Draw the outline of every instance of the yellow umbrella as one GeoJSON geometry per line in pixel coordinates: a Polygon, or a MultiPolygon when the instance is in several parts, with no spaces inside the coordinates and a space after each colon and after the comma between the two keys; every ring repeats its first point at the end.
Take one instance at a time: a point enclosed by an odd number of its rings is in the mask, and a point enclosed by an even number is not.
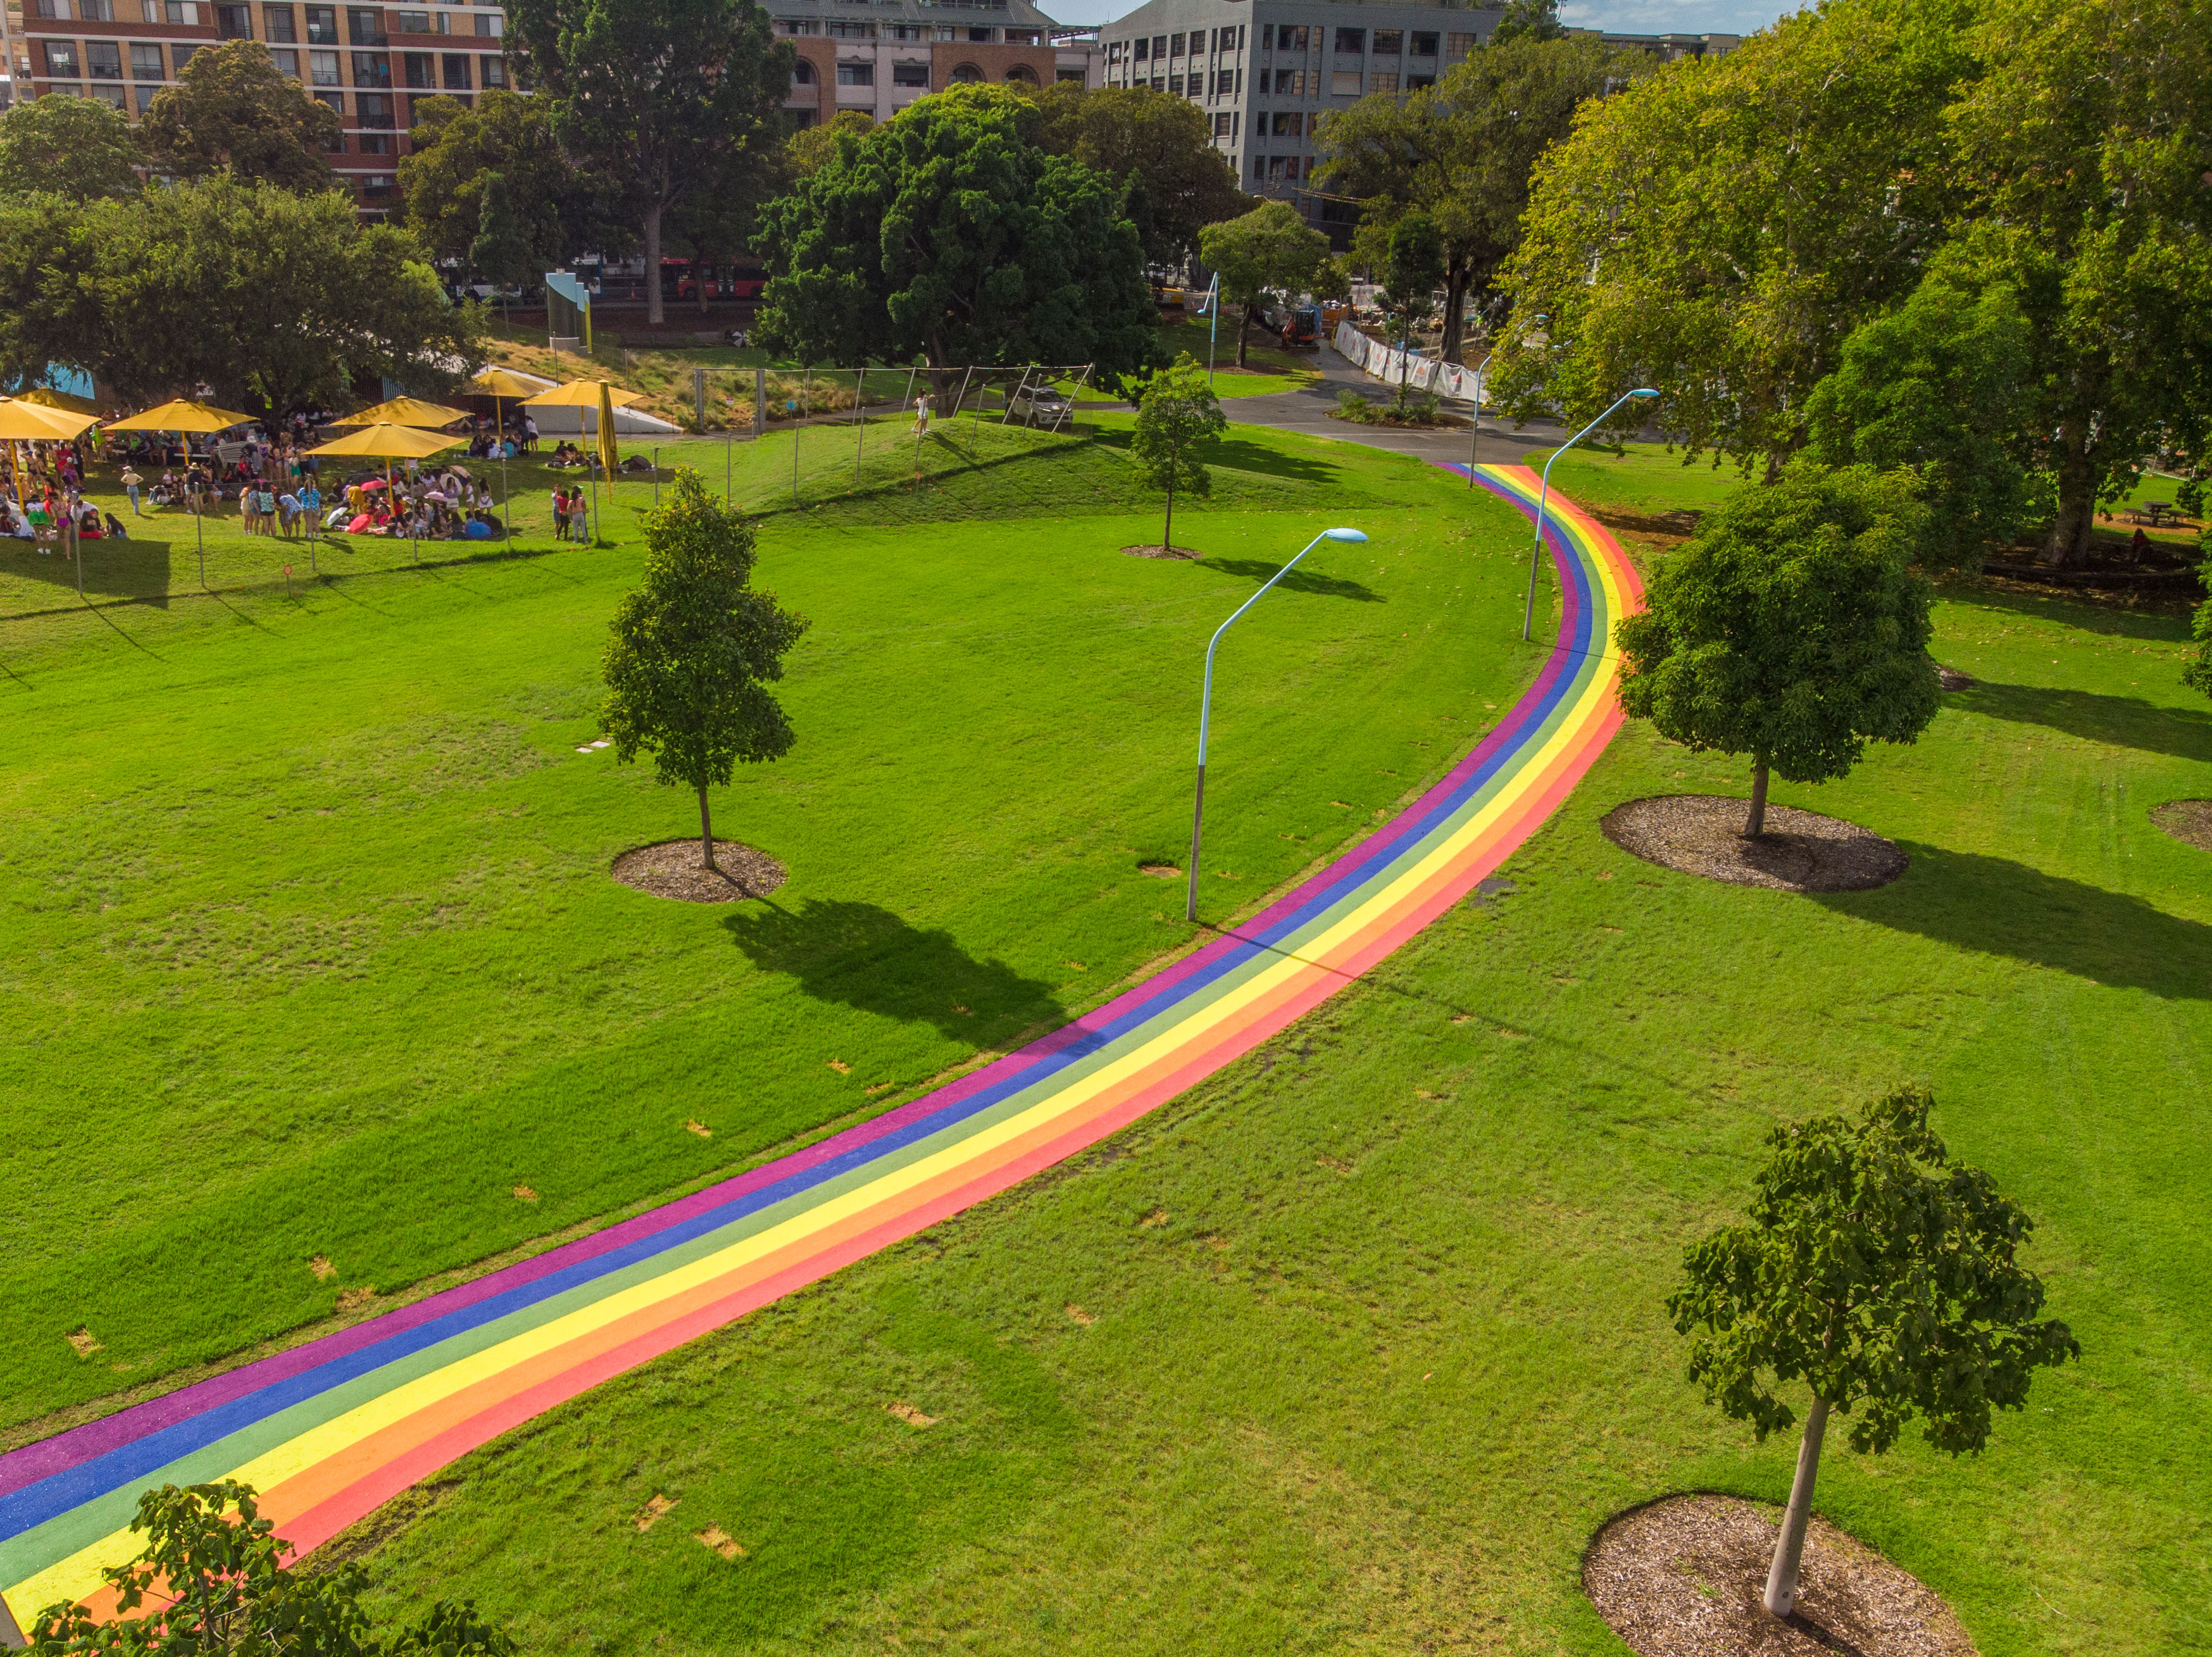
{"type": "Polygon", "coordinates": [[[0,396],[0,439],[9,442],[19,507],[25,506],[23,489],[24,464],[13,451],[17,441],[66,441],[77,436],[95,422],[94,417],[50,407],[40,402],[0,396]]]}
{"type": "Polygon", "coordinates": [[[441,428],[468,417],[468,412],[402,396],[360,411],[334,423],[349,428],[381,424],[432,428],[441,428]]]}
{"type": "Polygon", "coordinates": [[[459,445],[465,440],[398,424],[379,422],[308,451],[312,454],[380,458],[422,458],[459,445]]]}
{"type": "Polygon", "coordinates": [[[45,387],[36,387],[23,392],[23,400],[33,403],[50,408],[98,418],[100,411],[96,404],[90,400],[45,387]]]}
{"type": "Polygon", "coordinates": [[[603,397],[615,407],[624,407],[643,400],[643,394],[631,392],[599,379],[584,379],[571,382],[526,399],[523,406],[550,406],[598,407],[603,397]]]}
{"type": "Polygon", "coordinates": [[[523,375],[494,365],[478,373],[462,388],[465,391],[499,398],[518,399],[537,396],[549,389],[545,383],[536,378],[523,375]]]}
{"type": "MultiPolygon", "coordinates": [[[[178,399],[131,417],[106,423],[109,430],[175,431],[179,433],[211,433],[245,422],[248,416],[196,401],[178,399]]],[[[205,587],[204,531],[198,494],[194,493],[194,511],[202,583],[205,587]]]]}

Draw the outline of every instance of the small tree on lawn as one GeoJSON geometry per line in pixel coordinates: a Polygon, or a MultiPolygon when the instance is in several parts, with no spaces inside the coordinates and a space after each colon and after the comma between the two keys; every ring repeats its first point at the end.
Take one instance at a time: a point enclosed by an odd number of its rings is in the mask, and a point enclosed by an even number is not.
{"type": "Polygon", "coordinates": [[[1299,212],[1286,202],[1267,201],[1237,219],[1202,228],[1198,236],[1201,260],[1219,275],[1222,299],[1237,308],[1239,319],[1235,363],[1240,367],[1246,366],[1248,332],[1271,294],[1290,297],[1328,283],[1330,246],[1326,235],[1308,228],[1299,212]]]}
{"type": "Polygon", "coordinates": [[[1188,353],[1179,355],[1174,365],[1151,376],[1140,399],[1131,448],[1145,467],[1149,481],[1167,491],[1166,511],[1162,551],[1172,551],[1172,510],[1177,489],[1203,495],[1210,491],[1210,472],[1193,452],[1197,443],[1221,436],[1228,424],[1201,369],[1188,353]]]}
{"type": "Polygon", "coordinates": [[[307,1575],[297,1575],[283,1562],[293,1549],[259,1514],[252,1486],[227,1479],[219,1484],[145,1490],[131,1528],[148,1534],[147,1546],[135,1559],[102,1573],[116,1593],[115,1615],[102,1622],[82,1602],[61,1602],[41,1611],[27,1632],[30,1657],[126,1657],[127,1654],[173,1653],[179,1657],[213,1657],[222,1653],[281,1653],[299,1657],[512,1657],[516,1643],[477,1616],[471,1603],[436,1602],[422,1622],[398,1631],[388,1643],[373,1636],[358,1599],[368,1585],[368,1573],[353,1561],[307,1575]]]}
{"type": "Polygon", "coordinates": [[[1937,671],[1929,654],[1930,586],[1907,568],[1924,542],[1926,517],[1909,475],[1855,467],[1830,470],[1801,461],[1774,483],[1741,488],[1651,579],[1644,610],[1616,623],[1614,638],[1623,659],[1620,702],[1629,715],[1651,719],[1662,734],[1695,750],[1751,755],[1755,770],[1746,835],[1762,835],[1770,769],[1795,782],[1819,782],[1847,775],[1871,740],[1911,743],[1937,710],[1937,671]]]}
{"type": "Polygon", "coordinates": [[[1992,1408],[2022,1408],[2033,1369],[2080,1355],[2065,1324],[2040,1319],[2044,1286],[2014,1259],[2033,1223],[1982,1172],[1954,1162],[1927,1123],[1933,1100],[1925,1089],[1903,1089],[1873,1104],[1856,1122],[1833,1115],[1774,1129],[1746,1223],[1722,1228],[1686,1251],[1684,1284],[1667,1302],[1677,1331],[1693,1338],[1688,1374],[1730,1417],[1750,1422],[1760,1441],[1796,1420],[1776,1388],[1800,1383],[1811,1393],[1794,1481],[1763,1600],[1769,1612],[1785,1618],[1794,1610],[1803,1541],[1828,1414],[1864,1405],[1850,1440],[1860,1454],[1885,1452],[1916,1415],[1929,1443],[1954,1455],[1980,1452],[1990,1433],[1992,1408]]]}
{"type": "Polygon", "coordinates": [[[808,624],[748,585],[756,558],[753,531],[741,514],[725,509],[688,469],[678,474],[669,501],[646,517],[647,550],[644,586],[622,600],[603,664],[607,692],[601,719],[620,762],[630,762],[641,747],[653,752],[658,782],[693,788],[699,802],[703,867],[716,868],[707,789],[729,783],[735,763],[773,761],[789,750],[795,736],[768,685],[782,677],[782,659],[808,624]]]}
{"type": "Polygon", "coordinates": [[[1429,311],[1434,291],[1443,282],[1445,268],[1442,236],[1428,215],[1413,211],[1401,217],[1389,231],[1384,281],[1387,294],[1400,317],[1399,336],[1401,352],[1401,371],[1397,402],[1401,410],[1406,404],[1413,330],[1429,311]]]}

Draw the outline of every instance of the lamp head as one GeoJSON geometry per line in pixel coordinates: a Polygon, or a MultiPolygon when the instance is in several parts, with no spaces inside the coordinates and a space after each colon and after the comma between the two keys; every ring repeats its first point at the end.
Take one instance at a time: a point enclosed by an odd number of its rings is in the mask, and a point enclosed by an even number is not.
{"type": "Polygon", "coordinates": [[[1335,527],[1324,531],[1323,538],[1336,542],[1345,543],[1364,543],[1369,537],[1363,532],[1351,527],[1335,527]]]}
{"type": "Polygon", "coordinates": [[[1644,399],[1656,398],[1660,394],[1656,389],[1647,388],[1638,388],[1629,393],[1633,398],[1644,399]]]}

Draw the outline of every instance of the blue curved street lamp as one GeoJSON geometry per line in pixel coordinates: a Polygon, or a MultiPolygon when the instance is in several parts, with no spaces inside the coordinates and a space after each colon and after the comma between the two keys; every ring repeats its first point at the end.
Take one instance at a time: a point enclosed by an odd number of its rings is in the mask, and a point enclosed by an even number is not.
{"type": "Polygon", "coordinates": [[[1203,798],[1214,654],[1222,634],[1261,597],[1291,571],[1306,555],[1324,541],[1363,544],[1368,538],[1364,532],[1346,526],[1326,530],[1277,572],[1219,626],[1209,643],[1205,666],[1186,919],[1194,922],[1202,825],[1203,798]]]}
{"type": "Polygon", "coordinates": [[[1630,400],[1656,398],[1659,394],[1656,389],[1637,388],[1624,395],[1553,453],[1547,462],[1542,480],[1524,620],[1523,640],[1529,640],[1533,622],[1534,595],[1540,563],[1546,511],[1547,506],[1549,470],[1559,457],[1630,400]]]}

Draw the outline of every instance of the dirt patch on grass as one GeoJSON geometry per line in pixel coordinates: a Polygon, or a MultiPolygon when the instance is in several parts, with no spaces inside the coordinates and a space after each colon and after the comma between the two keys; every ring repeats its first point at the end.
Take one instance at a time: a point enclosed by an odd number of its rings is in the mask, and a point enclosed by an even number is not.
{"type": "Polygon", "coordinates": [[[1973,678],[1961,671],[1939,665],[1937,670],[1940,690],[1948,693],[1959,691],[1972,688],[1977,683],[1973,678]]]}
{"type": "Polygon", "coordinates": [[[1626,537],[1650,550],[1667,553],[1681,545],[1694,535],[1704,513],[1689,508],[1649,513],[1613,507],[1584,507],[1588,514],[1619,537],[1626,537]]]}
{"type": "Polygon", "coordinates": [[[2168,802],[2151,810],[2151,820],[2166,833],[2200,849],[2212,852],[2212,799],[2185,799],[2168,802]]]}
{"type": "Polygon", "coordinates": [[[80,1358],[88,1358],[104,1349],[103,1344],[92,1335],[88,1327],[81,1327],[65,1338],[80,1358]]]}
{"type": "Polygon", "coordinates": [[[726,1560],[734,1560],[745,1555],[745,1550],[717,1525],[711,1525],[695,1535],[695,1539],[726,1560]]]}
{"type": "Polygon", "coordinates": [[[1698,1494],[1662,1500],[1620,1515],[1598,1533],[1583,1559],[1583,1590],[1606,1621],[1638,1657],[1819,1657],[1844,1652],[1861,1657],[1974,1657],[1975,1648],[1942,1598],[1914,1577],[1815,1515],[1807,1535],[1796,1612],[1786,1622],[1767,1614],[1760,1600],[1778,1533],[1779,1512],[1734,1498],[1698,1494]]]}
{"type": "Polygon", "coordinates": [[[788,872],[780,861],[755,847],[737,841],[715,841],[715,869],[705,868],[699,840],[693,838],[648,845],[622,854],[611,867],[615,880],[653,895],[688,901],[720,903],[765,896],[782,886],[788,872]]]}
{"type": "Polygon", "coordinates": [[[1904,874],[1910,859],[1897,845],[1853,823],[1790,807],[1768,806],[1765,833],[1755,841],[1742,835],[1749,803],[1728,797],[1687,795],[1647,798],[1618,806],[1600,822],[1602,832],[1617,845],[1645,861],[1727,883],[1797,892],[1826,892],[1868,889],[1887,884],[1904,874]]]}
{"type": "Polygon", "coordinates": [[[884,1405],[886,1411],[896,1418],[918,1429],[925,1429],[937,1424],[938,1417],[931,1417],[912,1404],[901,1399],[884,1405]]]}
{"type": "Polygon", "coordinates": [[[1170,547],[1158,543],[1123,546],[1120,550],[1126,555],[1144,558],[1195,561],[1202,555],[1197,551],[1188,548],[1170,547]]]}

